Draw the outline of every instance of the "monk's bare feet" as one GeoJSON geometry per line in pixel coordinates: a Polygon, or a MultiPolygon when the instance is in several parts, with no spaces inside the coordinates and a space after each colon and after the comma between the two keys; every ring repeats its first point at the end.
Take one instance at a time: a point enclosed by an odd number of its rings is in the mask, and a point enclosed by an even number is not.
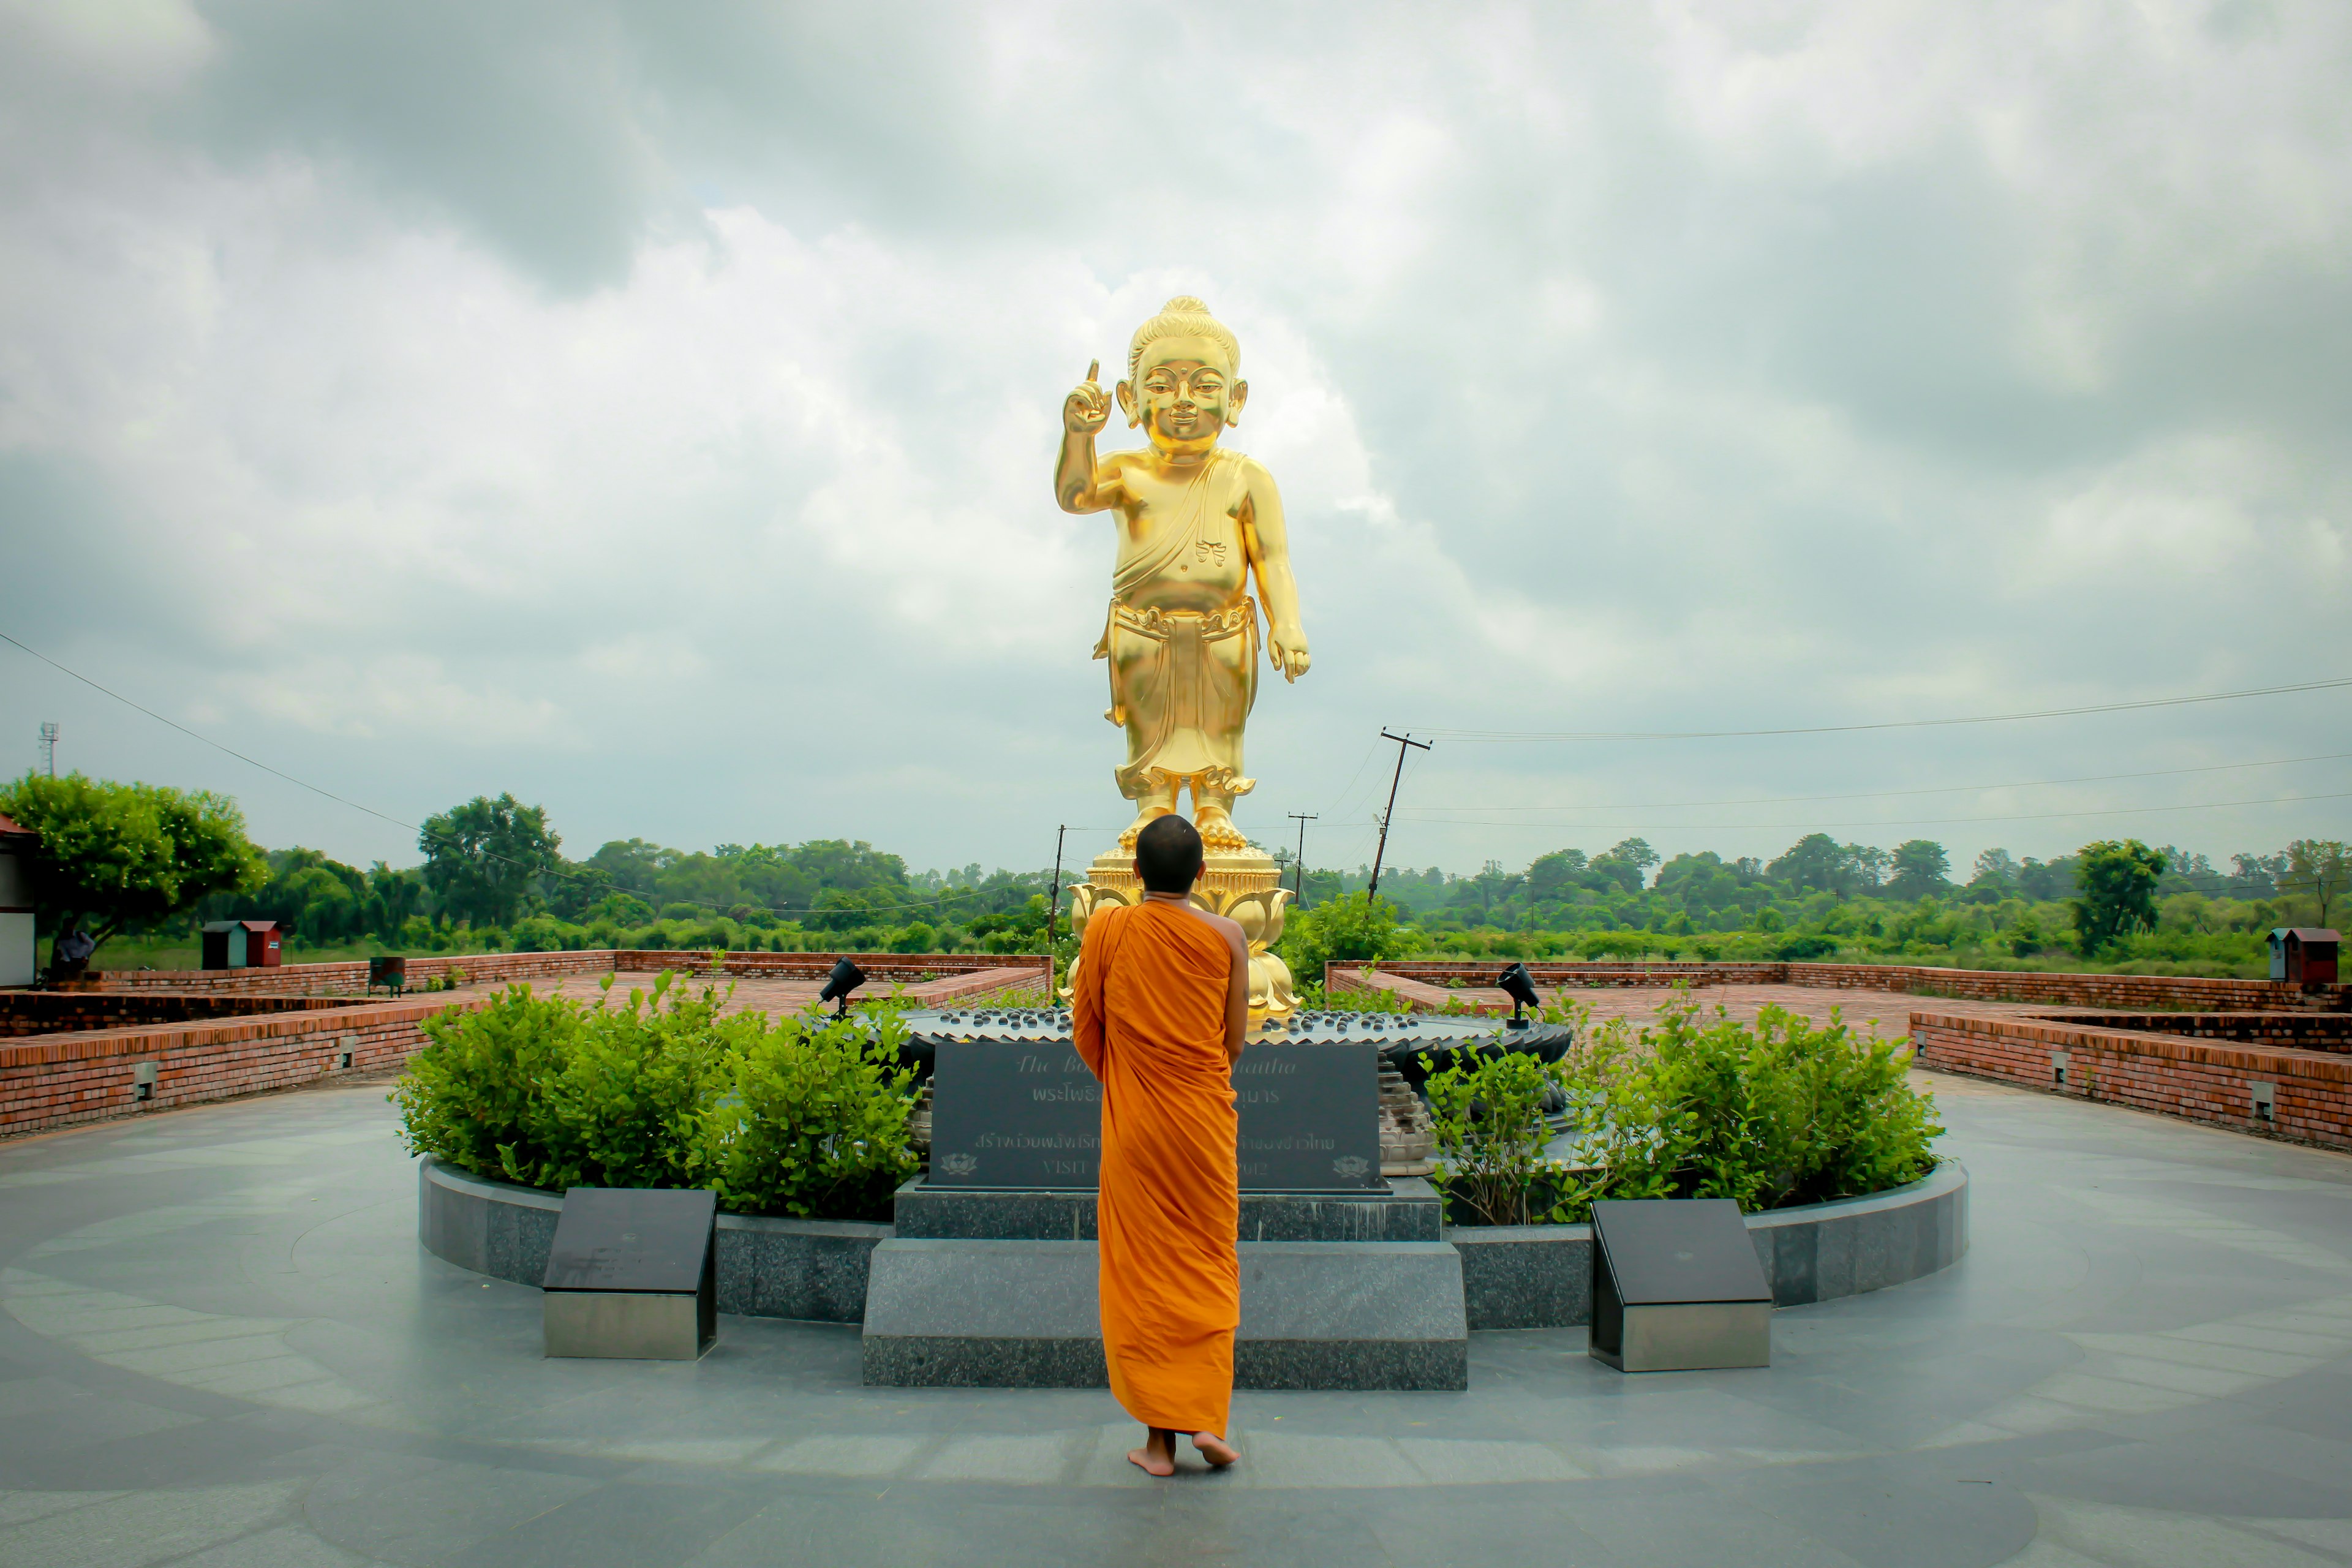
{"type": "Polygon", "coordinates": [[[1130,1462],[1156,1478],[1167,1478],[1175,1474],[1174,1451],[1174,1434],[1171,1431],[1153,1428],[1149,1430],[1145,1447],[1129,1451],[1127,1458],[1130,1462]]]}
{"type": "Polygon", "coordinates": [[[1209,1432],[1199,1432],[1192,1435],[1192,1441],[1197,1452],[1214,1468],[1223,1468],[1234,1465],[1239,1458],[1238,1452],[1222,1438],[1209,1432]]]}

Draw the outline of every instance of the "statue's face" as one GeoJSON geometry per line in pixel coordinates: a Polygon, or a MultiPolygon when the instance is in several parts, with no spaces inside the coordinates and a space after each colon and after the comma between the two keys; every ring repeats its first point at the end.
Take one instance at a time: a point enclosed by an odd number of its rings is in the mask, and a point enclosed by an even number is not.
{"type": "Polygon", "coordinates": [[[1213,446],[1226,426],[1234,423],[1247,395],[1246,384],[1234,379],[1223,346],[1204,337],[1171,337],[1148,343],[1136,368],[1134,382],[1121,382],[1117,390],[1121,407],[1142,424],[1152,445],[1169,452],[1202,451],[1213,446]]]}

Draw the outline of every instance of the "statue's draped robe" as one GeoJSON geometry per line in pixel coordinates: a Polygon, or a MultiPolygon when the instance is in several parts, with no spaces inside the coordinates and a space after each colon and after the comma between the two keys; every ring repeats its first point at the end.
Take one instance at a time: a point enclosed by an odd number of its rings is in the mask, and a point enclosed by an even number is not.
{"type": "Polygon", "coordinates": [[[1240,527],[1218,501],[1234,483],[1230,455],[1220,452],[1202,465],[1171,517],[1160,521],[1152,536],[1122,556],[1115,571],[1107,626],[1096,655],[1109,660],[1111,706],[1105,717],[1127,729],[1129,757],[1116,777],[1124,795],[1140,799],[1171,779],[1194,777],[1217,793],[1247,794],[1255,782],[1242,776],[1244,729],[1255,693],[1258,632],[1255,603],[1246,596],[1213,614],[1134,608],[1130,596],[1138,586],[1177,576],[1183,564],[1220,564],[1246,548],[1240,527]]]}
{"type": "Polygon", "coordinates": [[[1098,1218],[1101,1320],[1111,1389],[1121,1405],[1144,1425],[1181,1432],[1225,1433],[1233,1374],[1233,1339],[1239,1319],[1237,1123],[1224,1042],[1232,952],[1223,934],[1181,907],[1148,901],[1098,910],[1087,924],[1074,988],[1073,1023],[1076,1047],[1103,1086],[1098,1218]]]}

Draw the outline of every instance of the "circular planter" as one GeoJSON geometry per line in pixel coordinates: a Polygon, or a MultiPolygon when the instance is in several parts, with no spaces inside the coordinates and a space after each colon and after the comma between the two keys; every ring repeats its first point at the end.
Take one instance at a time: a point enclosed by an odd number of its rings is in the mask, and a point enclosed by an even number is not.
{"type": "MultiPolygon", "coordinates": [[[[1748,1215],[1745,1221],[1779,1306],[1801,1305],[1877,1290],[1936,1272],[1955,1263],[1968,1249],[1967,1172],[1957,1161],[1946,1161],[1921,1181],[1873,1195],[1748,1215]]],[[[864,1321],[870,1253],[894,1228],[883,1224],[721,1215],[718,1219],[717,1304],[722,1312],[848,1323],[864,1321]]],[[[1468,1326],[1475,1330],[1577,1326],[1590,1322],[1592,1234],[1588,1225],[1496,1227],[1447,1226],[1443,1236],[1460,1254],[1468,1326]]],[[[534,1288],[542,1281],[562,1200],[555,1194],[469,1175],[428,1156],[421,1163],[419,1237],[426,1249],[454,1265],[534,1288]]]]}
{"type": "MultiPolygon", "coordinates": [[[[1932,1274],[1956,1262],[1968,1250],[1967,1173],[1958,1162],[1947,1160],[1919,1181],[1872,1195],[1769,1211],[1744,1216],[1778,1307],[1801,1305],[1865,1293],[1932,1274]]],[[[1444,1235],[1461,1255],[1470,1329],[1558,1328],[1589,1323],[1591,1300],[1592,1234],[1589,1225],[1446,1227],[1444,1235]]]]}
{"type": "MultiPolygon", "coordinates": [[[[850,1323],[863,1321],[870,1253],[875,1245],[893,1234],[890,1225],[721,1215],[717,1220],[716,1303],[721,1312],[850,1323]]],[[[562,1199],[557,1194],[474,1176],[426,1155],[420,1164],[419,1239],[428,1251],[459,1267],[519,1284],[541,1285],[562,1199]]]]}

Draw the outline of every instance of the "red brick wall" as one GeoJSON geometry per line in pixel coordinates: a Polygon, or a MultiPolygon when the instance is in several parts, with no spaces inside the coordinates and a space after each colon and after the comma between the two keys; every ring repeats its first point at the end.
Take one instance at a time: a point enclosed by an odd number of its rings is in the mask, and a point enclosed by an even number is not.
{"type": "Polygon", "coordinates": [[[2352,985],[2306,986],[2265,981],[2125,974],[2035,973],[1901,965],[1848,965],[1793,963],[1784,965],[1784,984],[1932,994],[1960,999],[2133,1010],[2254,1011],[2287,1009],[2328,1012],[2352,1011],[2352,985]]]}
{"type": "Polygon", "coordinates": [[[107,992],[76,989],[57,991],[0,991],[0,1038],[54,1033],[75,1032],[341,1005],[337,998],[145,991],[107,992]]]}
{"type": "Polygon", "coordinates": [[[47,1036],[0,1046],[0,1131],[9,1133],[293,1085],[341,1070],[341,1052],[353,1050],[353,1069],[398,1064],[422,1046],[421,1023],[446,1005],[479,1005],[478,998],[439,1004],[420,1000],[278,1012],[268,1016],[47,1036]],[[157,1064],[152,1097],[142,1104],[136,1096],[133,1069],[142,1061],[157,1064]]]}
{"type": "MultiPolygon", "coordinates": [[[[421,1023],[446,1006],[481,1006],[484,994],[359,1001],[207,993],[193,998],[147,991],[122,993],[80,990],[41,994],[61,1007],[84,1006],[101,1021],[106,1011],[194,1005],[245,1012],[252,1016],[174,1023],[142,1020],[129,1026],[28,1036],[0,1047],[0,1134],[295,1085],[337,1070],[341,1050],[355,1047],[354,1068],[396,1065],[422,1047],[421,1023]],[[153,1098],[137,1100],[132,1069],[145,1060],[158,1064],[153,1098]]],[[[988,955],[852,955],[876,981],[932,973],[940,978],[915,988],[927,1003],[976,1002],[1003,991],[1044,986],[1045,959],[988,955]]],[[[823,975],[834,955],[730,954],[728,973],[823,975]]],[[[707,973],[708,953],[619,953],[632,973],[677,967],[707,973]]],[[[491,955],[491,960],[595,960],[555,973],[610,973],[614,956],[609,950],[591,954],[491,955]]],[[[363,963],[210,973],[270,978],[303,970],[364,971],[363,963]]],[[[543,978],[547,973],[480,973],[472,958],[429,961],[458,965],[474,980],[543,978]]]]}
{"type": "MultiPolygon", "coordinates": [[[[2142,1011],[2242,1012],[2288,1010],[2341,1013],[2352,1010],[2352,984],[2305,986],[2273,982],[2121,974],[2035,973],[1900,965],[1847,965],[1819,963],[1724,963],[1591,964],[1528,962],[1528,968],[1538,985],[1653,986],[1686,983],[1695,988],[1725,984],[1780,984],[1944,995],[1957,999],[2142,1011]]],[[[1449,980],[1488,988],[1507,964],[1386,960],[1377,967],[1389,986],[1420,1005],[1442,1005],[1449,980]]],[[[1326,965],[1326,989],[1364,990],[1359,963],[1334,962],[1326,965]]]]}
{"type": "Polygon", "coordinates": [[[2022,1019],[1914,1011],[1909,1028],[1920,1064],[2135,1107],[2245,1131],[2264,1131],[2336,1148],[2352,1148],[2352,1060],[2342,1054],[2278,1046],[2231,1043],[2089,1026],[2080,1020],[2022,1019]],[[2253,1112],[2252,1084],[2273,1085],[2274,1121],[2262,1122],[2253,1112]],[[2053,1051],[2066,1052],[2066,1082],[2055,1079],[2053,1051]]]}
{"type": "MultiPolygon", "coordinates": [[[[363,960],[226,970],[169,971],[97,971],[65,989],[112,991],[161,990],[259,994],[362,994],[366,988],[367,963],[363,960]]],[[[412,991],[457,969],[469,983],[541,979],[608,973],[614,968],[613,949],[568,952],[504,953],[408,958],[407,983],[412,991]]]]}
{"type": "MultiPolygon", "coordinates": [[[[586,950],[576,952],[410,957],[406,965],[410,990],[457,970],[468,983],[503,983],[614,972],[710,971],[710,951],[586,950]]],[[[266,994],[360,994],[365,991],[367,966],[363,961],[215,971],[99,971],[64,989],[109,991],[159,990],[266,994]]],[[[723,973],[736,975],[823,979],[840,956],[851,957],[872,979],[884,980],[929,973],[946,976],[1001,968],[1034,969],[1043,985],[1045,960],[1041,957],[965,953],[951,954],[728,952],[723,973]]]]}
{"type": "Polygon", "coordinates": [[[2252,1044],[2287,1046],[2314,1050],[2352,1051],[2352,1015],[2297,1013],[2210,1014],[2158,1013],[2155,1014],[2067,1014],[2062,1021],[2073,1025],[2116,1031],[2160,1034],[2252,1044]]]}

